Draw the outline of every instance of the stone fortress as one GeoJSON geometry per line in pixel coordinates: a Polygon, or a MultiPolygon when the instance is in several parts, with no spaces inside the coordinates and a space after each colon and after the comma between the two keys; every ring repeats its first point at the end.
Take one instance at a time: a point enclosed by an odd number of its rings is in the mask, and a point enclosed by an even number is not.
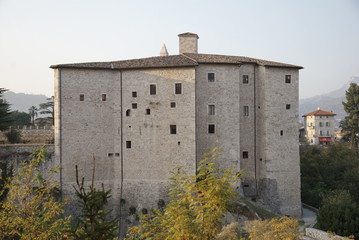
{"type": "Polygon", "coordinates": [[[93,158],[96,158],[96,169],[95,182],[113,190],[111,205],[115,214],[119,214],[121,203],[125,202],[139,209],[148,209],[157,208],[158,201],[167,199],[170,171],[179,165],[189,174],[195,174],[197,162],[202,154],[207,152],[218,142],[225,149],[219,163],[222,168],[233,167],[246,173],[240,186],[245,196],[261,201],[275,212],[299,218],[301,214],[299,149],[298,134],[298,71],[303,67],[287,64],[246,57],[206,54],[198,54],[198,35],[191,33],[179,34],[179,55],[168,55],[165,45],[160,52],[162,56],[118,61],[51,65],[55,72],[55,154],[61,166],[61,187],[64,197],[70,198],[74,193],[72,185],[75,185],[75,165],[79,166],[79,175],[90,181],[92,176],[93,158]]]}

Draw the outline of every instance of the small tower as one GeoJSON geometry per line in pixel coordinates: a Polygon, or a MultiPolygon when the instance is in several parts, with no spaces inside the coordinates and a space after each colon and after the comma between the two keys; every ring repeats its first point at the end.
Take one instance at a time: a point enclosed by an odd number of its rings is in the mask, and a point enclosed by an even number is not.
{"type": "Polygon", "coordinates": [[[198,53],[198,40],[199,38],[197,34],[186,32],[188,33],[183,33],[178,35],[179,37],[179,54],[188,53],[198,53]]]}
{"type": "Polygon", "coordinates": [[[160,56],[168,56],[168,52],[165,44],[163,44],[163,45],[160,52],[160,56]]]}

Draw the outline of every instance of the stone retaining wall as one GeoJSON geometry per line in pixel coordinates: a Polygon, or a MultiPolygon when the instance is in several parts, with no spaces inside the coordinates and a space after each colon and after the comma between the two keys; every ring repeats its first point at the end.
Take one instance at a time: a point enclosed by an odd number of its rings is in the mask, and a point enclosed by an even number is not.
{"type": "MultiPolygon", "coordinates": [[[[54,129],[52,128],[41,128],[43,129],[33,127],[31,128],[27,127],[29,128],[23,129],[18,129],[20,132],[23,143],[40,144],[53,144],[54,142],[54,129]]],[[[5,144],[9,143],[6,138],[5,133],[0,131],[0,144],[5,144]]]]}
{"type": "Polygon", "coordinates": [[[334,240],[349,239],[336,235],[334,235],[330,233],[320,230],[313,228],[306,228],[305,233],[306,236],[317,240],[334,240]]]}

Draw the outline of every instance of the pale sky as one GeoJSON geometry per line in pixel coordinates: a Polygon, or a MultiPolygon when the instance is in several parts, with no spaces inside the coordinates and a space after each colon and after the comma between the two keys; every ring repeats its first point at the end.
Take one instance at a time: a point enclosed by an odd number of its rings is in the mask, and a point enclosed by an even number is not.
{"type": "Polygon", "coordinates": [[[223,0],[219,1],[201,0],[96,0],[0,0],[0,86],[16,92],[53,95],[53,70],[48,67],[53,64],[100,61],[110,61],[158,56],[164,42],[170,55],[178,54],[178,34],[190,31],[199,35],[199,53],[245,56],[299,65],[305,67],[300,72],[300,98],[305,98],[329,92],[340,87],[349,81],[352,76],[359,76],[359,0],[223,0]]]}

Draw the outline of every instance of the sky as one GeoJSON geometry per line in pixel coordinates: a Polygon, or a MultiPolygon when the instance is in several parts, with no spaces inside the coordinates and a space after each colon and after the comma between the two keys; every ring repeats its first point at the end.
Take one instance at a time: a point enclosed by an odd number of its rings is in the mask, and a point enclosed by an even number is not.
{"type": "Polygon", "coordinates": [[[49,65],[68,63],[111,61],[159,56],[162,45],[166,44],[170,56],[178,53],[178,34],[190,31],[199,35],[198,53],[244,56],[298,65],[305,67],[300,71],[299,98],[306,98],[330,92],[344,86],[353,76],[359,76],[359,0],[223,0],[219,1],[201,0],[100,0],[60,0],[0,0],[0,86],[14,92],[37,94],[54,95],[53,72],[49,65]]]}

